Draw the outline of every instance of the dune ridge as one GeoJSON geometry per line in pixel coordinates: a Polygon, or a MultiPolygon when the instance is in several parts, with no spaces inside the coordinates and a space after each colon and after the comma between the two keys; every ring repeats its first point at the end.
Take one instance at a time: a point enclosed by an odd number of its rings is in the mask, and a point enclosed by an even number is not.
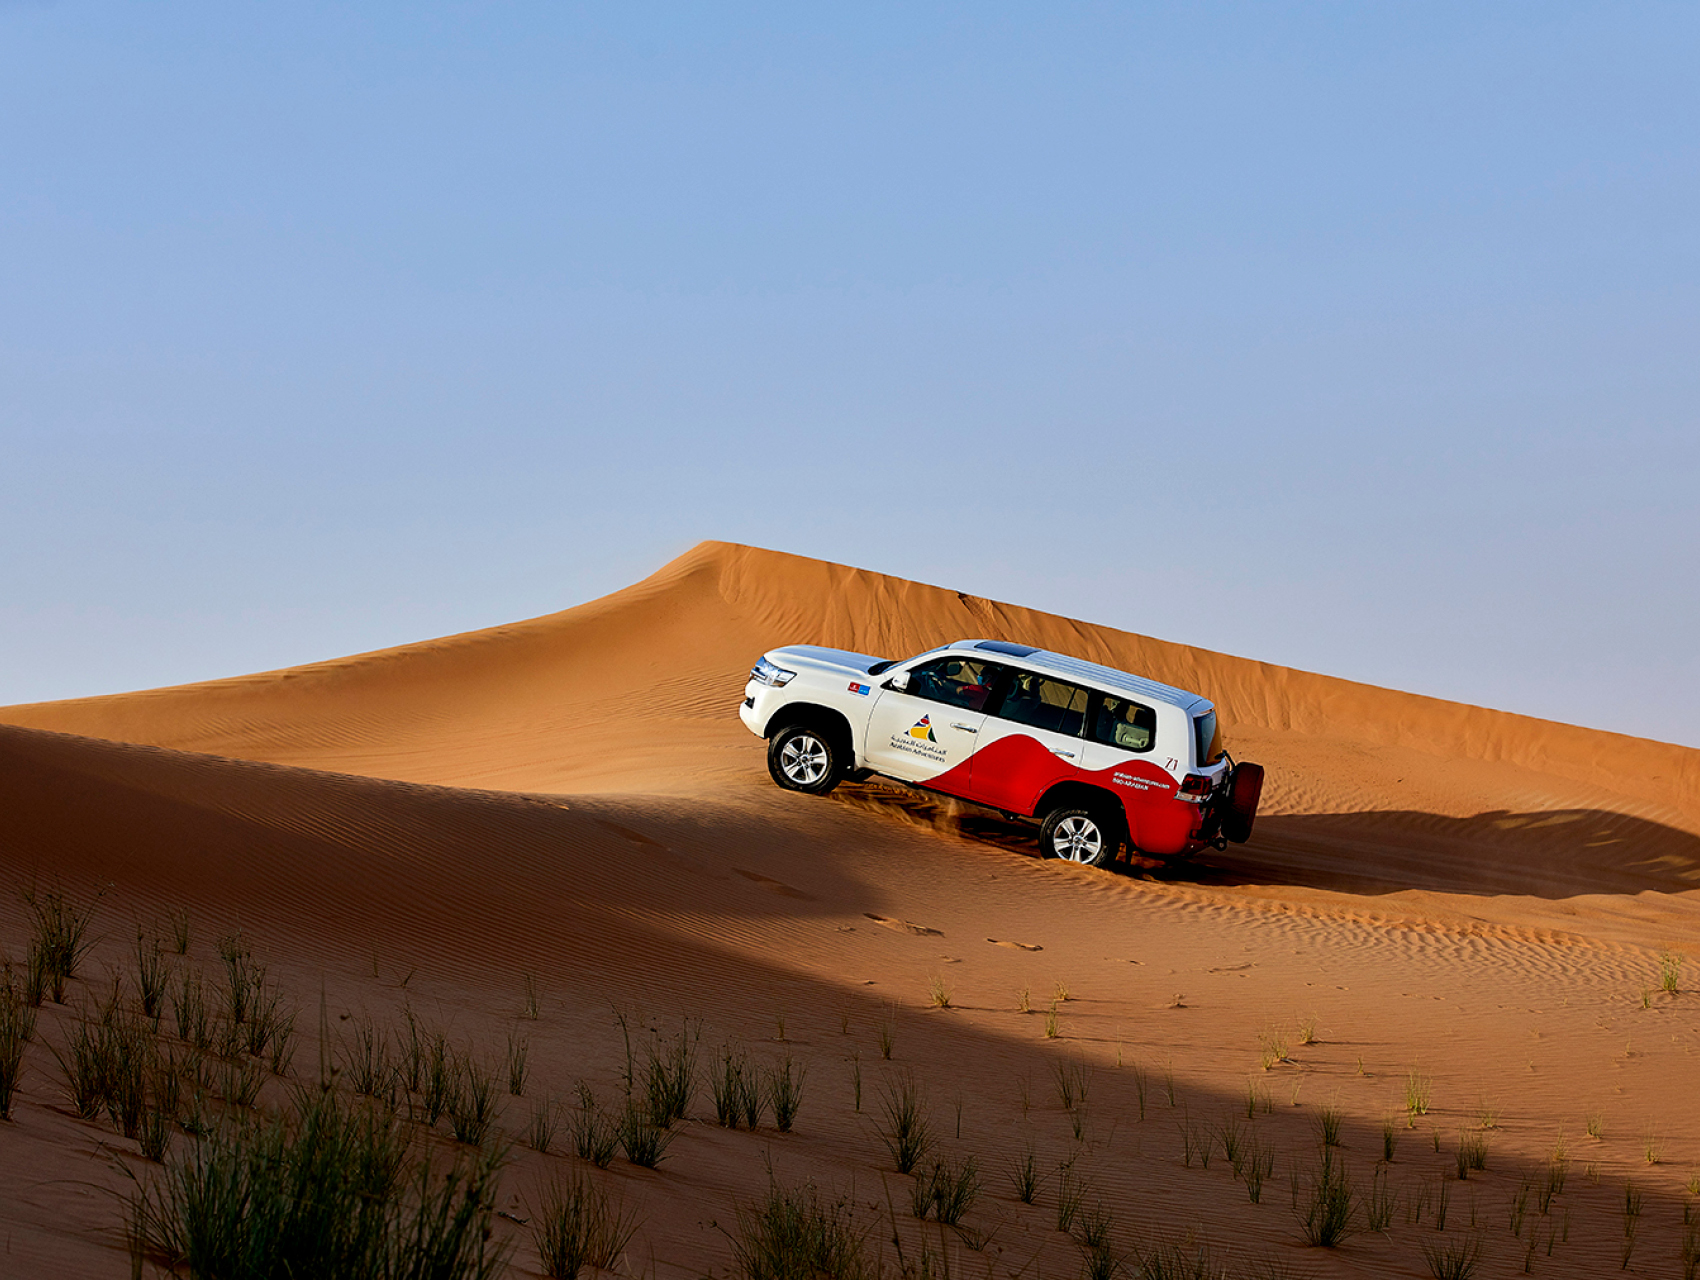
{"type": "Polygon", "coordinates": [[[705,542],[632,587],[579,607],[527,621],[299,667],[153,691],[0,708],[0,722],[203,752],[412,780],[538,788],[569,782],[575,774],[548,761],[583,759],[574,742],[589,711],[627,701],[630,716],[659,716],[676,730],[682,722],[708,722],[732,734],[724,713],[753,656],[777,643],[810,642],[900,657],[969,634],[1034,643],[1199,691],[1216,701],[1231,735],[1248,731],[1405,748],[1452,760],[1503,762],[1604,791],[1686,830],[1700,831],[1700,750],[1361,684],[1129,633],[837,564],[727,543],[705,542]]]}

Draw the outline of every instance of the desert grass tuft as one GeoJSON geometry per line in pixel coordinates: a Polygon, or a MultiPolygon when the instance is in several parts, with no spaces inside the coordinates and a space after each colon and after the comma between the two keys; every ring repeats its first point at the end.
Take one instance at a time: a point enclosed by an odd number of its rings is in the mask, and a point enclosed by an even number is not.
{"type": "Polygon", "coordinates": [[[1184,1167],[1191,1168],[1194,1159],[1202,1159],[1207,1169],[1212,1144],[1208,1130],[1203,1126],[1192,1121],[1189,1112],[1183,1110],[1183,1117],[1177,1124],[1177,1129],[1181,1137],[1183,1162],[1184,1167]]]}
{"type": "Polygon", "coordinates": [[[180,956],[187,956],[190,944],[190,918],[187,909],[173,909],[167,911],[167,922],[170,928],[171,937],[174,953],[180,956]]]}
{"type": "Polygon", "coordinates": [[[1415,1128],[1416,1117],[1428,1114],[1431,1098],[1431,1081],[1414,1068],[1408,1072],[1405,1084],[1405,1107],[1409,1128],[1415,1128]]]}
{"type": "Polygon", "coordinates": [[[203,1052],[211,1047],[212,1039],[202,980],[198,971],[185,967],[179,973],[176,985],[172,992],[173,1015],[179,1039],[203,1052]]]}
{"type": "Polygon", "coordinates": [[[1472,1234],[1439,1240],[1425,1239],[1420,1242],[1422,1254],[1431,1276],[1436,1280],[1469,1280],[1475,1273],[1481,1261],[1482,1245],[1480,1237],[1472,1234]]]}
{"type": "Polygon", "coordinates": [[[1075,1170],[1073,1160],[1059,1164],[1058,1181],[1058,1196],[1056,1222],[1058,1231],[1070,1233],[1084,1206],[1087,1189],[1084,1178],[1075,1170]]]}
{"type": "Polygon", "coordinates": [[[116,986],[111,1001],[97,1012],[86,1007],[68,1034],[64,1052],[54,1051],[64,1072],[72,1106],[80,1119],[96,1119],[113,1098],[119,1057],[122,1053],[117,991],[116,986]]]}
{"type": "Polygon", "coordinates": [[[1017,1199],[1024,1204],[1033,1204],[1036,1198],[1039,1182],[1036,1153],[1032,1145],[1028,1144],[1021,1155],[1012,1162],[1010,1177],[1017,1199]]]}
{"type": "Polygon", "coordinates": [[[1025,984],[1019,989],[1017,1003],[1017,1011],[1024,1014],[1031,1011],[1031,994],[1030,987],[1025,984]]]}
{"type": "Polygon", "coordinates": [[[1302,1190],[1296,1172],[1294,1180],[1295,1210],[1301,1234],[1306,1243],[1314,1247],[1336,1248],[1354,1229],[1357,1215],[1350,1179],[1343,1162],[1332,1147],[1323,1146],[1318,1170],[1308,1179],[1308,1186],[1302,1190]]]}
{"type": "Polygon", "coordinates": [[[1642,1149],[1645,1162],[1650,1166],[1661,1164],[1664,1146],[1663,1141],[1655,1128],[1649,1127],[1643,1135],[1642,1149]]]}
{"type": "Polygon", "coordinates": [[[847,1198],[829,1202],[812,1183],[787,1189],[772,1180],[762,1201],[739,1211],[732,1239],[735,1268],[734,1274],[747,1280],[784,1280],[789,1277],[831,1277],[835,1280],[871,1280],[880,1272],[866,1260],[864,1238],[854,1225],[853,1209],[847,1198]]]}
{"type": "Polygon", "coordinates": [[[537,979],[534,973],[527,971],[522,976],[520,1017],[526,1020],[535,1021],[539,1018],[540,997],[537,979]]]}
{"type": "Polygon", "coordinates": [[[915,1217],[923,1219],[930,1213],[943,1225],[957,1225],[978,1197],[981,1187],[977,1161],[971,1154],[958,1162],[942,1157],[933,1161],[926,1174],[917,1173],[912,1190],[912,1210],[915,1217]]]}
{"type": "Polygon", "coordinates": [[[232,1121],[212,1127],[200,1140],[168,1158],[160,1176],[139,1183],[126,1217],[138,1253],[170,1272],[184,1269],[212,1280],[320,1275],[429,1276],[444,1280],[492,1280],[505,1271],[507,1247],[491,1234],[501,1153],[478,1150],[445,1167],[411,1151],[405,1128],[389,1110],[346,1101],[337,1090],[300,1089],[287,1112],[268,1120],[232,1121]]]}
{"type": "Polygon", "coordinates": [[[0,1119],[10,1119],[20,1076],[24,1049],[35,1033],[36,1010],[28,1004],[24,994],[13,985],[8,976],[7,980],[0,983],[0,1119]]]}
{"type": "Polygon", "coordinates": [[[1065,1111],[1072,1111],[1087,1100],[1092,1080],[1092,1068],[1083,1058],[1053,1062],[1052,1071],[1060,1104],[1065,1111]]]}
{"type": "Polygon", "coordinates": [[[1511,1234],[1520,1238],[1534,1188],[1532,1183],[1524,1178],[1510,1198],[1509,1205],[1508,1224],[1511,1234]]]}
{"type": "Polygon", "coordinates": [[[497,1102],[495,1073],[481,1064],[475,1054],[469,1052],[463,1056],[457,1054],[452,1074],[453,1081],[447,1102],[447,1108],[451,1131],[456,1140],[471,1146],[482,1146],[496,1120],[497,1102]]]}
{"type": "Polygon", "coordinates": [[[557,1109],[554,1102],[546,1096],[536,1100],[532,1106],[523,1137],[525,1144],[541,1154],[548,1154],[552,1148],[557,1124],[557,1109]]]}
{"type": "Polygon", "coordinates": [[[67,980],[73,979],[92,942],[88,932],[95,907],[95,901],[79,907],[60,889],[39,890],[33,886],[23,891],[22,897],[31,919],[30,953],[39,969],[41,985],[55,1003],[64,1004],[67,980]]]}
{"type": "Polygon", "coordinates": [[[1372,1232],[1385,1233],[1391,1224],[1396,1208],[1397,1194],[1389,1185],[1388,1171],[1384,1165],[1374,1169],[1369,1190],[1363,1201],[1363,1207],[1367,1229],[1372,1232]]]}
{"type": "Polygon", "coordinates": [[[1230,1166],[1236,1179],[1242,1174],[1246,1156],[1246,1145],[1239,1121],[1229,1112],[1216,1127],[1216,1137],[1222,1148],[1224,1158],[1230,1166]]]}
{"type": "Polygon", "coordinates": [[[571,1125],[575,1154],[599,1168],[606,1168],[612,1161],[619,1145],[619,1127],[616,1121],[599,1107],[589,1086],[581,1082],[578,1086],[579,1107],[571,1125]]]}
{"type": "Polygon", "coordinates": [[[1469,1172],[1486,1170],[1488,1141],[1483,1134],[1466,1132],[1460,1134],[1459,1142],[1455,1157],[1458,1179],[1461,1181],[1467,1179],[1469,1172]]]}
{"type": "Polygon", "coordinates": [[[390,1061],[388,1035],[370,1017],[353,1020],[350,1025],[350,1036],[340,1044],[344,1078],[358,1095],[379,1098],[391,1092],[397,1074],[390,1061]]]}
{"type": "Polygon", "coordinates": [[[1343,1116],[1339,1108],[1331,1105],[1323,1105],[1317,1112],[1315,1122],[1319,1138],[1326,1147],[1338,1147],[1342,1145],[1341,1136],[1343,1116]]]}
{"type": "Polygon", "coordinates": [[[940,1008],[949,1008],[951,1004],[951,991],[943,976],[935,974],[929,981],[929,999],[933,1007],[940,1008]]]}
{"type": "Polygon", "coordinates": [[[1260,1065],[1265,1072],[1280,1064],[1291,1061],[1290,1053],[1285,1033],[1277,1029],[1268,1029],[1260,1033],[1259,1038],[1260,1051],[1259,1058],[1260,1065]]]}
{"type": "Polygon", "coordinates": [[[851,1077],[853,1097],[853,1109],[859,1114],[862,1109],[863,1083],[860,1057],[858,1053],[853,1052],[851,1059],[851,1077]]]}
{"type": "Polygon", "coordinates": [[[677,1034],[665,1040],[657,1038],[646,1045],[643,1075],[645,1105],[653,1124],[665,1127],[686,1116],[694,1094],[701,1025],[686,1020],[677,1034]]]}
{"type": "Polygon", "coordinates": [[[223,1062],[220,1066],[218,1093],[227,1102],[237,1107],[244,1108],[252,1107],[256,1103],[263,1081],[260,1069],[255,1063],[245,1060],[223,1062]]]}
{"type": "Polygon", "coordinates": [[[544,1274],[554,1280],[575,1280],[586,1267],[602,1270],[615,1269],[638,1226],[636,1215],[595,1186],[587,1175],[580,1173],[550,1187],[532,1213],[534,1235],[544,1274]]]}
{"type": "Polygon", "coordinates": [[[1308,1046],[1318,1042],[1318,1020],[1315,1014],[1310,1014],[1300,1019],[1295,1037],[1299,1046],[1308,1046]]]}
{"type": "Polygon", "coordinates": [[[243,1043],[248,1053],[256,1057],[270,1059],[275,1074],[284,1074],[292,1053],[291,1042],[294,1029],[295,1013],[286,1006],[282,992],[274,985],[263,984],[254,990],[248,1019],[243,1029],[243,1043]]]}
{"type": "Polygon", "coordinates": [[[425,1066],[419,1102],[428,1123],[434,1125],[450,1109],[457,1084],[455,1056],[442,1031],[436,1031],[429,1036],[425,1048],[425,1066]]]}
{"type": "Polygon", "coordinates": [[[1664,950],[1659,953],[1660,989],[1672,995],[1679,993],[1683,960],[1682,954],[1669,950],[1664,950]]]}
{"type": "Polygon", "coordinates": [[[506,1067],[508,1093],[515,1097],[523,1097],[526,1083],[529,1040],[515,1030],[510,1030],[507,1041],[506,1056],[506,1067]]]}
{"type": "Polygon", "coordinates": [[[1275,1161],[1275,1150],[1273,1144],[1265,1142],[1254,1131],[1247,1139],[1240,1175],[1245,1185],[1250,1202],[1254,1204],[1260,1203],[1263,1184],[1272,1175],[1275,1161]]]}
{"type": "Polygon", "coordinates": [[[800,1105],[806,1068],[795,1062],[788,1053],[783,1057],[778,1065],[764,1070],[764,1091],[772,1109],[776,1129],[783,1133],[791,1132],[800,1105]]]}
{"type": "MultiPolygon", "coordinates": [[[[736,1129],[742,1116],[744,1084],[745,1079],[752,1069],[746,1054],[726,1043],[714,1058],[710,1073],[710,1087],[718,1125],[728,1128],[736,1129]]],[[[858,1063],[856,1067],[856,1089],[859,1109],[860,1084],[858,1063]]]]}
{"type": "Polygon", "coordinates": [[[893,1005],[888,1007],[876,1025],[877,1040],[881,1058],[885,1060],[891,1060],[894,1051],[896,1028],[896,1007],[893,1005]]]}
{"type": "Polygon", "coordinates": [[[1053,1002],[1047,1012],[1044,1027],[1044,1034],[1047,1039],[1054,1039],[1060,1037],[1060,1027],[1056,1002],[1053,1002]]]}
{"type": "Polygon", "coordinates": [[[1382,1158],[1384,1162],[1390,1163],[1394,1161],[1400,1135],[1399,1130],[1393,1119],[1389,1118],[1383,1122],[1382,1131],[1382,1158]]]}
{"type": "Polygon", "coordinates": [[[640,1167],[654,1168],[658,1165],[675,1135],[665,1124],[658,1121],[652,1109],[634,1097],[629,1097],[619,1117],[617,1132],[619,1143],[629,1162],[640,1167]]]}
{"type": "Polygon", "coordinates": [[[1603,1116],[1601,1112],[1596,1111],[1588,1113],[1585,1119],[1585,1130],[1588,1136],[1595,1139],[1601,1139],[1603,1135],[1603,1116]]]}
{"type": "Polygon", "coordinates": [[[881,1136],[892,1158],[896,1171],[901,1174],[910,1174],[929,1150],[931,1143],[930,1127],[923,1096],[913,1074],[906,1072],[896,1080],[887,1082],[881,1099],[887,1125],[881,1136]]]}
{"type": "Polygon", "coordinates": [[[135,948],[138,998],[143,1014],[150,1019],[153,1029],[157,1032],[164,1009],[165,992],[168,980],[168,970],[158,938],[148,938],[138,925],[135,948]]]}

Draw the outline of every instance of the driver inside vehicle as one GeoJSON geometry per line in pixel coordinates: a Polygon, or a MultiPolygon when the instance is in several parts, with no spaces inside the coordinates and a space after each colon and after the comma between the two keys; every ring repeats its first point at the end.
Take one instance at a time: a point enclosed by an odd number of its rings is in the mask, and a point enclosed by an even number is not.
{"type": "Polygon", "coordinates": [[[991,685],[996,668],[992,664],[954,658],[948,658],[925,664],[912,670],[909,693],[920,697],[973,711],[983,710],[991,691],[991,685]]]}

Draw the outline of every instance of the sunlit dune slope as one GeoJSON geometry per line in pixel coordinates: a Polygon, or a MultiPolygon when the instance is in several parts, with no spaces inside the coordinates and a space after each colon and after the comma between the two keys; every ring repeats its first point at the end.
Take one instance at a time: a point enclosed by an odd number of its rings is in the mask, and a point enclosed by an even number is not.
{"type": "Polygon", "coordinates": [[[1260,838],[1235,865],[1261,879],[1260,848],[1296,875],[1343,886],[1448,884],[1465,891],[1555,895],[1700,886],[1700,751],[1393,691],[1179,645],[840,565],[724,543],[704,543],[631,588],[562,613],[491,629],[292,669],[163,690],[0,709],[0,721],[69,733],[405,781],[531,792],[645,791],[710,796],[731,777],[760,773],[758,746],[734,717],[746,669],[765,647],[807,641],[898,657],[971,634],[1020,640],[1140,672],[1204,693],[1221,707],[1231,749],[1271,769],[1260,838]],[[1368,846],[1409,867],[1416,881],[1363,856],[1368,846]]]}

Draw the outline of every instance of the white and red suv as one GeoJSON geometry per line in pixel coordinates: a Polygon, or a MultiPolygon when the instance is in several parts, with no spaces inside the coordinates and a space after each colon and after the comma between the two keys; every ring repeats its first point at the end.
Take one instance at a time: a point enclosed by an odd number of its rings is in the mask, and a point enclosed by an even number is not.
{"type": "Polygon", "coordinates": [[[1264,778],[1260,765],[1233,762],[1222,749],[1214,706],[1199,695],[1068,656],[1002,641],[965,639],[899,662],[811,645],[773,649],[753,667],[740,714],[747,727],[768,741],[769,772],[782,788],[823,795],[845,778],[875,773],[998,810],[1007,817],[1039,819],[1041,853],[1098,866],[1112,861],[1123,843],[1148,856],[1179,856],[1249,838],[1264,778]]]}

